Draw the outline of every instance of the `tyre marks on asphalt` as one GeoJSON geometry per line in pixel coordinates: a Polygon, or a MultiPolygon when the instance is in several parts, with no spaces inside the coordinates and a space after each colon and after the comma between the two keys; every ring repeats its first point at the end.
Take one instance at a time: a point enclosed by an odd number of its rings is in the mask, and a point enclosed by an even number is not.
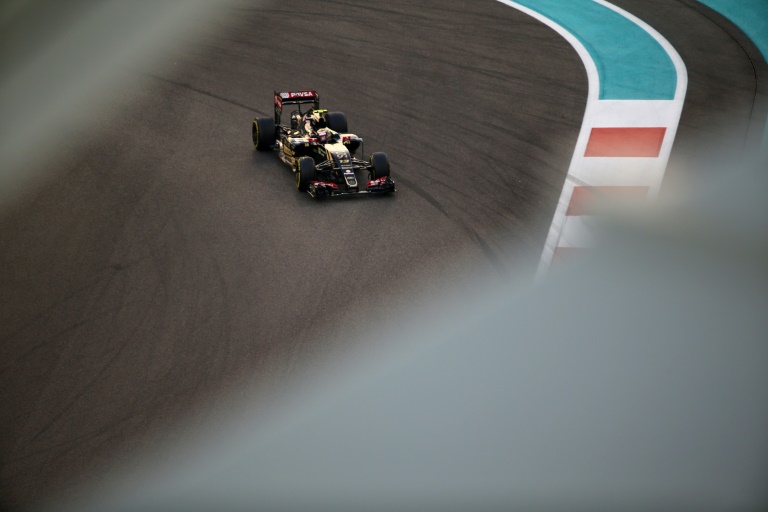
{"type": "MultiPolygon", "coordinates": [[[[727,27],[719,19],[719,24],[741,47],[753,66],[756,84],[752,118],[749,129],[750,133],[745,136],[745,151],[750,152],[752,148],[759,146],[764,155],[768,150],[768,84],[768,25],[768,2],[761,0],[742,0],[738,2],[731,2],[720,0],[700,0],[701,3],[716,11],[736,25],[750,39],[745,42],[738,32],[727,27]],[[756,47],[756,52],[752,45],[756,47]]],[[[700,12],[705,10],[698,6],[700,12]]],[[[706,17],[707,13],[702,12],[706,17]]]]}
{"type": "Polygon", "coordinates": [[[702,3],[715,10],[733,22],[748,36],[761,52],[764,60],[768,60],[768,4],[763,0],[740,0],[737,2],[726,0],[698,0],[702,3]]]}
{"type": "Polygon", "coordinates": [[[271,117],[271,112],[267,113],[252,106],[247,105],[232,99],[221,96],[202,89],[197,88],[187,83],[179,82],[150,73],[144,75],[163,82],[192,91],[199,94],[237,106],[263,117],[271,117]]]}
{"type": "Polygon", "coordinates": [[[169,424],[192,429],[221,402],[220,393],[253,385],[268,395],[341,347],[353,346],[378,326],[422,305],[419,297],[444,288],[459,290],[475,279],[493,279],[515,267],[534,270],[583,114],[586,80],[574,51],[542,25],[496,2],[371,0],[364,5],[353,2],[294,2],[289,9],[276,2],[254,6],[243,1],[226,16],[227,31],[208,34],[199,45],[175,49],[159,70],[126,70],[125,109],[115,108],[115,119],[91,127],[99,134],[86,149],[58,161],[59,176],[1,220],[0,280],[4,305],[0,320],[3,360],[14,364],[0,375],[7,399],[0,411],[0,441],[4,457],[0,477],[3,497],[18,508],[108,471],[135,450],[152,451],[170,437],[169,424]],[[387,151],[400,189],[395,197],[317,203],[295,191],[290,171],[271,155],[255,154],[249,137],[252,117],[270,112],[273,89],[311,86],[319,90],[323,107],[347,112],[351,130],[366,139],[366,152],[387,151]],[[559,68],[538,72],[542,47],[559,68]]]}

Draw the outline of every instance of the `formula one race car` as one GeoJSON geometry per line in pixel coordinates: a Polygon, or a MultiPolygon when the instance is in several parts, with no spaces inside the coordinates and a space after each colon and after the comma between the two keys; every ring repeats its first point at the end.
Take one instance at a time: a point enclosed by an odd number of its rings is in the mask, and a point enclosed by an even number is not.
{"type": "Polygon", "coordinates": [[[260,151],[275,150],[282,161],[291,167],[296,176],[297,190],[308,192],[313,198],[361,194],[382,194],[395,192],[395,183],[391,177],[389,164],[386,154],[381,152],[373,153],[367,161],[355,157],[358,148],[363,154],[363,140],[355,134],[348,133],[346,116],[340,112],[330,112],[320,109],[318,94],[314,91],[274,92],[274,118],[254,118],[252,131],[254,147],[260,151]],[[296,105],[296,109],[290,112],[290,127],[281,124],[282,109],[288,105],[296,105]],[[364,186],[358,180],[357,173],[368,173],[364,186]],[[308,104],[312,105],[306,112],[302,112],[301,107],[308,104]]]}

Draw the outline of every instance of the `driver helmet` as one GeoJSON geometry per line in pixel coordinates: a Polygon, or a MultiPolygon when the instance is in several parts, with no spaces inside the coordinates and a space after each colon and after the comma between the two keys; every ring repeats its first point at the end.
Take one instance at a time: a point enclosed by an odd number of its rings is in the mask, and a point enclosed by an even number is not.
{"type": "Polygon", "coordinates": [[[317,137],[321,143],[325,143],[327,141],[328,137],[328,130],[326,129],[322,129],[317,131],[317,137]]]}
{"type": "Polygon", "coordinates": [[[311,117],[313,124],[316,128],[323,128],[327,127],[327,123],[325,113],[326,115],[326,110],[313,110],[311,117]]]}

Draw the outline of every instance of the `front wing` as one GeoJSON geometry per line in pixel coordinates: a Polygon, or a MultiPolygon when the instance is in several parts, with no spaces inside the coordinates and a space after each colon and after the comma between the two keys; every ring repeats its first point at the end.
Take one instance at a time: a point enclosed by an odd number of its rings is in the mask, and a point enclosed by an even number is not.
{"type": "Polygon", "coordinates": [[[367,181],[365,188],[352,191],[342,190],[336,183],[323,181],[312,181],[307,188],[307,192],[314,198],[318,198],[361,195],[374,194],[382,194],[391,193],[396,191],[395,182],[390,176],[367,181]]]}

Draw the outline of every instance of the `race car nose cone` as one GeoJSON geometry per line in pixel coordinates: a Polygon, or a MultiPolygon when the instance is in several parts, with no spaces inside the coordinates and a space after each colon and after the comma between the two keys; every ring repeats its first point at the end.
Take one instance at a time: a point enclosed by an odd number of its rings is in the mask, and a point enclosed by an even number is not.
{"type": "Polygon", "coordinates": [[[354,188],[358,187],[356,177],[354,173],[346,173],[345,172],[344,177],[346,183],[349,188],[354,188]]]}

